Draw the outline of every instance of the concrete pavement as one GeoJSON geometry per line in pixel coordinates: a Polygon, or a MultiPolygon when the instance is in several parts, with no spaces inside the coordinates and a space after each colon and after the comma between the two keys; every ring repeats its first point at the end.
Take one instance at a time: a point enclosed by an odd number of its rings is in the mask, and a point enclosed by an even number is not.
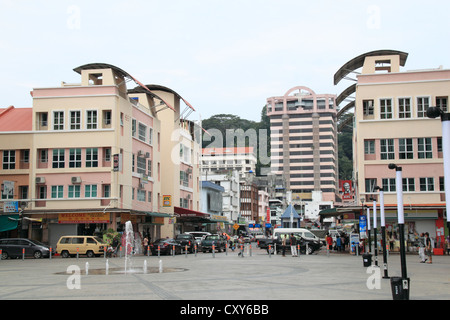
{"type": "MultiPolygon", "coordinates": [[[[253,248],[252,256],[238,257],[237,252],[216,253],[214,258],[211,253],[202,253],[186,255],[154,257],[136,256],[132,258],[132,266],[140,272],[112,273],[113,269],[124,269],[124,258],[108,258],[110,274],[104,275],[106,258],[77,258],[28,259],[0,260],[0,300],[21,300],[25,299],[52,300],[83,300],[87,299],[128,300],[165,300],[210,301],[219,300],[242,301],[258,300],[262,302],[272,300],[392,300],[390,281],[379,277],[383,275],[383,270],[363,267],[362,257],[333,253],[328,256],[324,250],[317,254],[295,257],[278,255],[269,257],[265,251],[253,248]],[[70,266],[81,271],[78,288],[70,289],[76,283],[76,273],[65,273],[70,266]],[[165,272],[157,273],[159,266],[160,259],[165,272]],[[146,260],[148,274],[141,273],[146,260]],[[89,262],[89,274],[85,275],[86,262],[89,262]]],[[[450,300],[450,256],[433,256],[433,264],[421,264],[417,255],[407,255],[407,269],[410,280],[410,300],[450,300]]],[[[400,276],[400,258],[398,254],[391,254],[388,263],[389,276],[400,276]]],[[[382,255],[377,259],[382,265],[382,255]]]]}

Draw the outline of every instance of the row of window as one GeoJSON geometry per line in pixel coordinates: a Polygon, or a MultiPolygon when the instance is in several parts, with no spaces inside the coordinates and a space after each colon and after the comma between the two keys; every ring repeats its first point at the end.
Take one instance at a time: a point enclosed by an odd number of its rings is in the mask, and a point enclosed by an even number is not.
{"type": "MultiPolygon", "coordinates": [[[[402,178],[402,187],[404,192],[427,191],[435,191],[435,181],[434,177],[423,177],[419,178],[402,178]],[[416,191],[416,179],[418,182],[418,188],[416,191]]],[[[396,192],[396,178],[382,178],[382,185],[384,192],[396,192]]],[[[365,180],[365,189],[367,193],[374,192],[374,189],[377,184],[377,178],[369,178],[365,180]]],[[[439,191],[445,191],[444,182],[444,177],[439,177],[439,191]]]]}
{"type": "Polygon", "coordinates": [[[362,103],[364,119],[374,119],[375,108],[378,107],[380,119],[390,119],[397,118],[401,119],[416,118],[427,118],[426,111],[430,106],[436,106],[441,108],[446,113],[448,109],[448,97],[436,97],[434,105],[432,104],[432,100],[430,96],[424,96],[415,98],[416,104],[414,108],[413,104],[413,99],[410,97],[401,97],[396,99],[397,103],[397,107],[394,106],[394,98],[383,98],[378,100],[378,106],[375,105],[375,100],[371,99],[365,100],[362,103]],[[397,110],[396,114],[394,114],[394,110],[397,110]]]}
{"type": "MultiPolygon", "coordinates": [[[[85,184],[83,189],[84,193],[82,193],[82,186],[80,185],[68,185],[67,196],[70,199],[81,198],[82,194],[84,198],[98,198],[98,184],[85,184]]],[[[50,188],[50,199],[64,199],[65,185],[51,185],[50,188]]],[[[47,199],[47,186],[38,186],[38,199],[47,199]]],[[[111,186],[106,184],[102,186],[102,197],[110,198],[111,190],[111,186]]]]}
{"type": "MultiPolygon", "coordinates": [[[[398,139],[379,139],[380,155],[380,160],[391,160],[395,159],[396,149],[398,153],[398,159],[414,159],[416,154],[417,159],[429,159],[433,158],[433,138],[400,138],[398,139]],[[398,149],[394,148],[397,143],[398,149]]],[[[375,155],[376,151],[375,143],[375,139],[364,140],[364,152],[366,156],[375,155]]],[[[442,153],[442,138],[437,138],[437,151],[442,153]]]]}

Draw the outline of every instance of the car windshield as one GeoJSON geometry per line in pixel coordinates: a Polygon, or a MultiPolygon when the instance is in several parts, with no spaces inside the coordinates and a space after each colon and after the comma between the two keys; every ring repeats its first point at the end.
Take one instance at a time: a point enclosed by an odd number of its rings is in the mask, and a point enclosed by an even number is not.
{"type": "Polygon", "coordinates": [[[36,245],[42,246],[46,246],[46,245],[36,240],[33,240],[29,239],[30,242],[36,245]]]}
{"type": "Polygon", "coordinates": [[[219,240],[219,236],[217,235],[209,235],[211,236],[207,236],[206,239],[211,240],[219,240]]]}
{"type": "Polygon", "coordinates": [[[180,234],[182,235],[177,235],[177,239],[189,239],[192,237],[190,235],[186,235],[180,234]]]}

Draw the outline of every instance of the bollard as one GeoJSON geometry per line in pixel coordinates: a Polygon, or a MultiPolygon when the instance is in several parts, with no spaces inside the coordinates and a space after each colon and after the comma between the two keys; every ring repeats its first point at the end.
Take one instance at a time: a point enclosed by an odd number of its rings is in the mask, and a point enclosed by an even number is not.
{"type": "Polygon", "coordinates": [[[297,248],[298,249],[297,252],[298,257],[300,257],[300,246],[298,243],[297,248]]]}
{"type": "Polygon", "coordinates": [[[105,272],[106,275],[110,274],[109,273],[109,263],[108,259],[106,259],[105,272]]]}
{"type": "Polygon", "coordinates": [[[228,250],[227,252],[228,248],[228,240],[225,245],[225,253],[227,256],[228,250]]]}
{"type": "Polygon", "coordinates": [[[188,253],[187,245],[185,245],[185,258],[187,258],[187,251],[188,253]]]}
{"type": "Polygon", "coordinates": [[[306,254],[309,255],[309,246],[307,242],[306,247],[306,254]]]}
{"type": "MultiPolygon", "coordinates": [[[[52,247],[50,247],[49,254],[49,259],[53,258],[52,257],[52,247]]],[[[0,257],[1,255],[1,249],[0,251],[0,257]]]]}
{"type": "Polygon", "coordinates": [[[158,250],[157,248],[158,253],[158,257],[160,257],[160,245],[158,245],[158,250]]]}
{"type": "Polygon", "coordinates": [[[122,256],[122,246],[120,246],[119,253],[120,253],[119,255],[120,259],[122,256]]]}
{"type": "Polygon", "coordinates": [[[86,262],[85,267],[85,271],[86,275],[88,275],[89,267],[89,262],[86,262]]]}
{"type": "Polygon", "coordinates": [[[106,259],[107,246],[104,246],[104,258],[106,259]]]}
{"type": "Polygon", "coordinates": [[[269,250],[269,258],[271,258],[271,245],[268,246],[269,250]]]}
{"type": "Polygon", "coordinates": [[[174,258],[175,256],[175,245],[171,246],[173,247],[172,250],[173,248],[172,255],[174,258]]]}
{"type": "Polygon", "coordinates": [[[195,257],[197,257],[197,244],[194,245],[195,257]]]}
{"type": "Polygon", "coordinates": [[[215,258],[215,246],[213,241],[212,248],[212,257],[215,258]]]}
{"type": "Polygon", "coordinates": [[[250,242],[249,247],[250,251],[249,254],[250,258],[252,255],[252,246],[250,242]]]}
{"type": "Polygon", "coordinates": [[[24,260],[25,256],[25,248],[23,248],[22,251],[22,260],[24,260]]]}
{"type": "Polygon", "coordinates": [[[78,246],[76,251],[77,253],[76,252],[77,260],[79,259],[79,249],[78,246]]]}
{"type": "Polygon", "coordinates": [[[2,249],[0,249],[0,260],[3,260],[2,255],[2,249]]]}
{"type": "Polygon", "coordinates": [[[241,244],[241,256],[243,259],[244,255],[244,244],[241,244]]]}
{"type": "Polygon", "coordinates": [[[148,244],[147,249],[147,257],[149,257],[150,253],[150,247],[148,244]]]}

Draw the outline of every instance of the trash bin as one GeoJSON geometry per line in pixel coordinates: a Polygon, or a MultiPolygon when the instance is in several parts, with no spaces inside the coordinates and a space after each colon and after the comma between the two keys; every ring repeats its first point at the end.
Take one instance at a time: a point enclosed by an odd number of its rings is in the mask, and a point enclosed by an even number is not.
{"type": "Polygon", "coordinates": [[[391,288],[392,292],[393,300],[409,300],[409,296],[410,280],[409,278],[404,279],[400,277],[391,277],[391,288]]]}
{"type": "Polygon", "coordinates": [[[363,257],[363,263],[364,267],[368,267],[371,266],[372,262],[372,255],[370,253],[366,253],[362,255],[363,257]]]}

